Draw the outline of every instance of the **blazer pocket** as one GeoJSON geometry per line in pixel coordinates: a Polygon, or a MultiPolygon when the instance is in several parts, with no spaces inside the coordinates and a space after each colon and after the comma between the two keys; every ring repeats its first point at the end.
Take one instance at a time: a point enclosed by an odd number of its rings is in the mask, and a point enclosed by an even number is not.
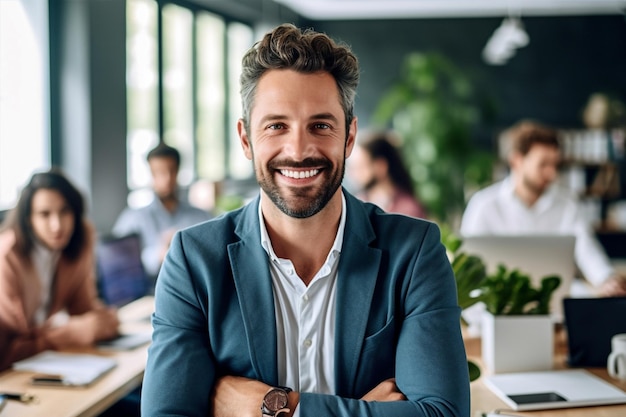
{"type": "Polygon", "coordinates": [[[366,337],[363,344],[362,352],[364,353],[369,351],[373,349],[385,348],[385,344],[392,347],[395,351],[395,340],[396,336],[395,333],[396,325],[393,315],[391,318],[382,328],[371,335],[366,337]]]}

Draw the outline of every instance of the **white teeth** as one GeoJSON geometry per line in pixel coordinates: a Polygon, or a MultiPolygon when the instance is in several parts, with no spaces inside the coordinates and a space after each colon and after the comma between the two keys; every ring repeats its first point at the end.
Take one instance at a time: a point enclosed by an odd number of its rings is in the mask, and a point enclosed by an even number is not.
{"type": "Polygon", "coordinates": [[[311,177],[315,175],[320,171],[316,169],[313,170],[303,171],[281,170],[281,174],[287,177],[298,179],[311,177]]]}

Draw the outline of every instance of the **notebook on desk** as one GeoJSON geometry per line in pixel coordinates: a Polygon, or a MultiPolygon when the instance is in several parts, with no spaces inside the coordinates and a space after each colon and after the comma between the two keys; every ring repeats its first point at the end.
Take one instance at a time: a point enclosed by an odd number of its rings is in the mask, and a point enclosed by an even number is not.
{"type": "Polygon", "coordinates": [[[575,237],[570,235],[481,235],[479,236],[466,236],[462,238],[463,242],[460,249],[467,253],[474,254],[482,258],[489,272],[495,272],[499,264],[503,264],[509,269],[517,268],[522,272],[529,275],[534,285],[538,285],[542,277],[550,275],[559,275],[563,281],[553,295],[551,303],[551,311],[556,321],[563,321],[562,300],[569,294],[575,271],[574,249],[575,245],[575,237]]]}
{"type": "Polygon", "coordinates": [[[614,335],[620,333],[626,333],[626,297],[610,297],[606,298],[567,298],[563,299],[564,321],[567,334],[568,352],[568,362],[570,366],[581,367],[605,367],[611,350],[611,340],[614,335]]]}
{"type": "Polygon", "coordinates": [[[492,375],[485,377],[485,384],[509,406],[516,411],[525,411],[616,404],[626,404],[626,393],[618,388],[585,370],[554,370],[539,372],[524,372],[492,375]]]}
{"type": "Polygon", "coordinates": [[[16,370],[28,371],[36,373],[31,379],[31,383],[37,385],[45,385],[75,387],[82,387],[89,386],[118,365],[115,359],[91,354],[71,353],[52,351],[45,351],[36,355],[14,363],[12,368],[16,370]]]}

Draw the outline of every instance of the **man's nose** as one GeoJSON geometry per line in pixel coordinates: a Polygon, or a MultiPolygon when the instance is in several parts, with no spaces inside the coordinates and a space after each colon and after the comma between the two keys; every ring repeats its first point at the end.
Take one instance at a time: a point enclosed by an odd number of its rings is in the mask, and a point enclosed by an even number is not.
{"type": "Polygon", "coordinates": [[[310,135],[305,128],[297,128],[290,132],[288,139],[287,138],[285,149],[288,156],[293,159],[300,161],[312,155],[312,142],[310,135]]]}

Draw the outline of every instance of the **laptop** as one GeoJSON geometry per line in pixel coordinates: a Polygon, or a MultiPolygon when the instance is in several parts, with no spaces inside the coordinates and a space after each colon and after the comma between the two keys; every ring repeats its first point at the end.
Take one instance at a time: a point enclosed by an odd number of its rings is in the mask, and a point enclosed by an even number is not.
{"type": "Polygon", "coordinates": [[[523,372],[491,375],[485,377],[485,384],[501,399],[514,410],[523,411],[566,408],[626,403],[626,393],[615,386],[585,370],[559,370],[536,372],[523,372]]]}
{"type": "MultiPolygon", "coordinates": [[[[107,305],[121,308],[136,300],[152,293],[150,280],[142,264],[140,238],[137,233],[123,236],[108,236],[99,240],[96,249],[96,258],[98,277],[98,285],[100,296],[107,305]]],[[[151,340],[151,332],[140,332],[138,333],[125,333],[111,339],[98,342],[97,346],[101,349],[108,350],[130,350],[145,344],[151,340]]],[[[145,319],[151,317],[147,313],[145,319]]]]}
{"type": "Polygon", "coordinates": [[[626,333],[626,297],[611,297],[607,298],[564,298],[563,303],[564,316],[568,347],[568,365],[575,367],[606,367],[611,348],[611,340],[614,335],[620,333],[626,333]]]}
{"type": "Polygon", "coordinates": [[[151,284],[141,259],[141,242],[138,234],[130,234],[123,236],[108,236],[99,240],[96,249],[96,258],[98,278],[98,285],[101,298],[107,305],[121,307],[150,293],[151,284]]]}
{"type": "Polygon", "coordinates": [[[562,306],[562,299],[569,295],[575,272],[575,262],[574,258],[575,236],[569,235],[477,235],[464,237],[460,250],[481,257],[486,266],[489,273],[495,272],[499,264],[503,264],[509,269],[517,269],[521,272],[529,275],[533,284],[538,287],[542,278],[549,275],[559,275],[563,281],[552,297],[550,309],[555,321],[561,322],[563,317],[562,306]]]}

